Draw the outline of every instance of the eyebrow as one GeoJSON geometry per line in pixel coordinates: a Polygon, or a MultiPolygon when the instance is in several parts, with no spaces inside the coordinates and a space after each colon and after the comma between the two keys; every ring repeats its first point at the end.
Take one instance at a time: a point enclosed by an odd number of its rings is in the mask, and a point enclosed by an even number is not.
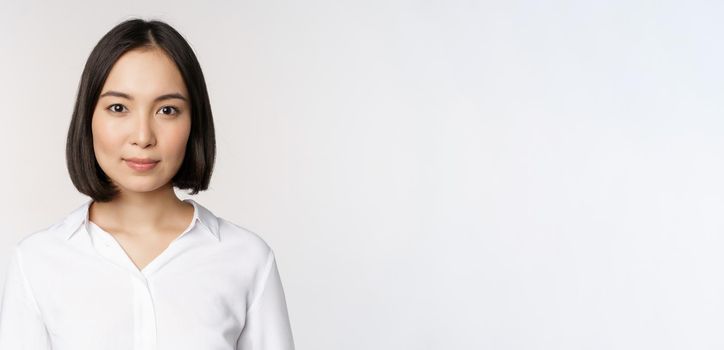
{"type": "MultiPolygon", "coordinates": [[[[160,95],[154,99],[154,102],[170,99],[179,99],[188,102],[188,99],[179,93],[170,93],[168,94],[160,95]]],[[[123,98],[130,100],[133,100],[133,97],[127,94],[122,92],[114,91],[110,90],[100,95],[99,98],[107,96],[113,96],[123,98]]]]}

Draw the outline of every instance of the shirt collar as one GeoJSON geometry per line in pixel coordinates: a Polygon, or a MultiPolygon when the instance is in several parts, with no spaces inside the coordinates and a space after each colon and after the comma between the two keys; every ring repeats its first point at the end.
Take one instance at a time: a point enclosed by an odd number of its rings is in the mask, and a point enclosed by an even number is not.
{"type": "MultiPolygon", "coordinates": [[[[70,239],[73,235],[83,225],[88,225],[89,211],[88,210],[94,199],[90,199],[72,211],[64,220],[61,227],[61,230],[66,240],[70,239]]],[[[182,200],[192,204],[194,208],[193,220],[193,224],[196,224],[197,219],[201,223],[205,231],[218,241],[220,241],[219,226],[219,218],[211,212],[211,211],[195,201],[191,198],[182,200]]]]}

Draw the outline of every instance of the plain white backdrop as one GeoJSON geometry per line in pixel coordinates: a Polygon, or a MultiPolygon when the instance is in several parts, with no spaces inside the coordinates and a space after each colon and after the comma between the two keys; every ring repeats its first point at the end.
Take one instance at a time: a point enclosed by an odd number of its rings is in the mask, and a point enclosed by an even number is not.
{"type": "Polygon", "coordinates": [[[260,234],[276,252],[298,350],[503,349],[719,349],[724,348],[724,107],[723,3],[715,1],[246,1],[71,1],[1,1],[0,6],[0,181],[5,189],[0,204],[0,268],[6,267],[11,246],[25,235],[51,225],[86,200],[71,184],[63,158],[66,134],[84,61],[101,36],[120,21],[136,16],[167,21],[185,36],[196,52],[206,76],[217,130],[218,157],[210,190],[193,197],[219,215],[260,234]]]}

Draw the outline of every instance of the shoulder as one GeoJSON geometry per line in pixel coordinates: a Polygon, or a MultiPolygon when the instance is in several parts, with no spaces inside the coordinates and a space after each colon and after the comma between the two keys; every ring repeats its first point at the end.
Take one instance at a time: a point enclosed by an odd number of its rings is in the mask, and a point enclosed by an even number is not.
{"type": "Polygon", "coordinates": [[[51,247],[56,247],[64,242],[72,234],[78,229],[87,215],[87,210],[92,200],[87,200],[71,210],[63,217],[47,227],[33,231],[22,236],[20,240],[16,242],[16,247],[22,251],[29,251],[51,247]]]}
{"type": "Polygon", "coordinates": [[[255,232],[248,228],[221,217],[218,217],[220,239],[223,245],[231,249],[242,256],[259,261],[265,261],[274,254],[273,249],[263,237],[262,234],[255,232]]]}
{"type": "Polygon", "coordinates": [[[244,226],[238,224],[215,214],[211,209],[193,199],[186,199],[196,207],[200,221],[217,237],[221,244],[221,247],[228,248],[238,253],[241,248],[246,253],[257,253],[265,255],[271,253],[271,248],[261,235],[244,226]]]}
{"type": "Polygon", "coordinates": [[[35,266],[43,269],[44,261],[48,261],[56,256],[63,255],[66,248],[60,233],[62,228],[63,222],[59,222],[49,226],[24,234],[12,247],[13,259],[19,259],[24,267],[25,271],[35,271],[35,266]]]}
{"type": "Polygon", "coordinates": [[[28,254],[52,251],[68,246],[66,241],[69,236],[76,231],[82,222],[88,207],[90,201],[86,201],[68,212],[65,216],[48,226],[25,234],[16,242],[15,247],[19,252],[28,254]]]}
{"type": "Polygon", "coordinates": [[[49,226],[24,234],[20,239],[15,242],[15,248],[20,251],[29,253],[35,251],[47,249],[53,246],[57,246],[60,241],[61,233],[63,226],[63,221],[60,221],[49,226]]]}

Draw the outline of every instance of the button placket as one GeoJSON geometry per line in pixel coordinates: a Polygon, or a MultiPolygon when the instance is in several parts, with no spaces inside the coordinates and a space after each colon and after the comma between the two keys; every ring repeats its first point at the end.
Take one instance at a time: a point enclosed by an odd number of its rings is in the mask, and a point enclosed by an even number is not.
{"type": "Polygon", "coordinates": [[[109,234],[101,230],[94,229],[94,233],[93,238],[98,252],[108,260],[129,273],[129,283],[131,284],[133,292],[134,322],[134,350],[157,350],[157,334],[155,308],[148,280],[145,274],[138,269],[117,241],[109,234]]]}
{"type": "Polygon", "coordinates": [[[134,328],[135,334],[134,345],[134,349],[139,350],[157,350],[157,338],[156,319],[153,300],[147,280],[142,280],[138,278],[131,276],[131,282],[133,286],[134,296],[134,328]]]}

